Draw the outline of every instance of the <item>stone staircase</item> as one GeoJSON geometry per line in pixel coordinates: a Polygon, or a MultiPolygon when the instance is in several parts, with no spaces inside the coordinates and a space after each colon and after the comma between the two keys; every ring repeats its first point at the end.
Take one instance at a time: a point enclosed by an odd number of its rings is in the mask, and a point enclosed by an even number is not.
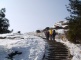
{"type": "Polygon", "coordinates": [[[43,60],[71,60],[67,57],[71,56],[69,54],[69,52],[66,46],[59,42],[56,42],[52,40],[46,40],[47,43],[46,46],[45,54],[43,60]]]}

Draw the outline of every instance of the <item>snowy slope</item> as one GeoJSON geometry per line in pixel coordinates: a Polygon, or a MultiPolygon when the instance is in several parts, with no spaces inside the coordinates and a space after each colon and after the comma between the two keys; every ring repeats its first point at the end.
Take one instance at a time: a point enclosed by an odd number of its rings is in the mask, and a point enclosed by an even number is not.
{"type": "Polygon", "coordinates": [[[7,37],[4,39],[0,39],[0,60],[9,60],[5,57],[8,57],[8,53],[9,54],[16,51],[21,52],[23,53],[19,55],[16,55],[12,58],[15,60],[41,60],[43,56],[45,48],[45,44],[44,40],[38,37],[25,34],[3,34],[5,35],[0,35],[0,38],[2,36],[3,37],[7,37]],[[14,39],[14,37],[15,37],[15,38],[14,39]],[[23,39],[22,40],[22,38],[23,38],[23,39]]]}
{"type": "MultiPolygon", "coordinates": [[[[67,46],[70,52],[70,53],[72,56],[69,57],[72,58],[71,60],[81,60],[81,44],[74,44],[70,42],[67,39],[61,39],[58,36],[61,35],[61,38],[62,38],[62,35],[66,34],[63,32],[68,31],[68,29],[56,29],[55,31],[60,35],[57,35],[56,39],[55,39],[57,42],[60,42],[67,46]],[[57,38],[58,37],[58,38],[57,38]],[[73,57],[72,57],[73,56],[73,57]]],[[[61,21],[54,24],[54,26],[52,27],[59,26],[59,27],[63,27],[63,28],[67,26],[69,26],[67,24],[63,24],[69,22],[66,20],[62,22],[61,21]]]]}
{"type": "MultiPolygon", "coordinates": [[[[64,40],[57,38],[56,37],[56,41],[59,42],[60,42],[67,46],[69,51],[70,51],[70,53],[73,57],[72,56],[72,60],[81,60],[81,44],[74,44],[70,42],[66,39],[64,40]]],[[[58,33],[62,33],[64,34],[64,32],[63,32],[64,30],[63,31],[59,29],[60,30],[57,30],[58,33]]]]}
{"type": "MultiPolygon", "coordinates": [[[[16,55],[12,58],[15,60],[42,60],[45,50],[45,41],[39,37],[36,36],[39,36],[44,37],[44,33],[42,33],[38,34],[34,32],[32,33],[19,34],[17,33],[6,34],[2,34],[1,33],[0,38],[3,37],[4,38],[5,36],[5,39],[0,39],[0,60],[10,60],[5,57],[8,57],[8,54],[12,54],[11,53],[16,51],[21,52],[23,53],[19,55],[16,55]]],[[[81,44],[74,44],[68,41],[69,40],[63,40],[58,38],[54,39],[58,42],[60,42],[67,46],[70,51],[70,53],[73,57],[72,56],[72,60],[81,60],[81,44]]],[[[62,29],[55,31],[59,33],[61,34],[64,34],[64,30],[62,29]]]]}
{"type": "Polygon", "coordinates": [[[67,46],[69,50],[71,55],[73,56],[72,59],[73,60],[81,60],[81,44],[74,44],[68,41],[69,40],[64,41],[60,39],[56,39],[57,42],[60,42],[67,46]]]}

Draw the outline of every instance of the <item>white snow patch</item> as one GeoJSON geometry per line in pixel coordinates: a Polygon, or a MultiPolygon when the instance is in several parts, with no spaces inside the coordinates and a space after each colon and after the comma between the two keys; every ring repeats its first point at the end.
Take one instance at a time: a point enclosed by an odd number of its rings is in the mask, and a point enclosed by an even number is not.
{"type": "Polygon", "coordinates": [[[20,55],[15,55],[13,59],[16,60],[42,60],[43,54],[44,56],[45,48],[45,44],[44,40],[38,37],[30,35],[25,34],[21,35],[23,34],[18,35],[20,34],[6,34],[2,35],[2,33],[0,36],[5,37],[3,36],[7,37],[6,39],[0,39],[0,60],[9,60],[5,57],[8,57],[8,53],[9,54],[12,52],[18,51],[23,53],[20,55]],[[16,38],[14,39],[9,39],[8,37],[13,38],[13,37],[17,37],[16,38]],[[19,39],[15,39],[17,38],[18,38],[20,37],[20,39],[19,39]],[[23,36],[24,39],[21,39],[23,36]]]}
{"type": "Polygon", "coordinates": [[[81,45],[79,44],[74,44],[68,41],[69,40],[64,41],[60,39],[56,39],[57,42],[60,42],[67,46],[70,51],[70,53],[73,57],[72,60],[81,60],[81,45]]]}
{"type": "MultiPolygon", "coordinates": [[[[57,38],[56,41],[59,42],[60,42],[67,46],[70,51],[70,53],[73,57],[72,60],[81,60],[81,44],[74,44],[70,42],[66,39],[65,41],[57,38]]],[[[64,34],[64,30],[62,29],[60,29],[56,31],[59,32],[57,33],[64,34]]]]}
{"type": "Polygon", "coordinates": [[[58,33],[63,34],[64,34],[64,29],[59,29],[55,31],[58,33]]]}

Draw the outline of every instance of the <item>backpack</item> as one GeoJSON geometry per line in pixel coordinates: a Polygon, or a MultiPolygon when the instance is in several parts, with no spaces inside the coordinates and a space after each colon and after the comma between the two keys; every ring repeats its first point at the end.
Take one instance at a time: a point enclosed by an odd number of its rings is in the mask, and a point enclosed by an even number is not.
{"type": "Polygon", "coordinates": [[[53,30],[51,28],[49,31],[50,36],[51,35],[53,34],[53,30]]]}

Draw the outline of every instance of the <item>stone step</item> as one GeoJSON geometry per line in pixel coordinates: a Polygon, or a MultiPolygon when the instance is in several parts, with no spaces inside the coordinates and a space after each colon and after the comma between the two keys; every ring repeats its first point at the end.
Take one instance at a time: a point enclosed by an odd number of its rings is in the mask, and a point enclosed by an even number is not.
{"type": "Polygon", "coordinates": [[[51,55],[56,56],[68,56],[68,54],[48,54],[49,57],[51,55]]]}
{"type": "Polygon", "coordinates": [[[67,59],[68,57],[68,50],[66,46],[59,42],[51,41],[47,41],[48,45],[46,47],[46,52],[45,56],[43,60],[69,60],[67,59]]]}
{"type": "Polygon", "coordinates": [[[63,53],[63,55],[57,54],[59,55],[55,54],[48,54],[49,57],[50,55],[57,56],[68,56],[68,54],[64,55],[63,53]]]}
{"type": "Polygon", "coordinates": [[[66,59],[66,57],[64,56],[48,56],[48,58],[51,58],[56,59],[54,58],[61,59],[66,59]]]}
{"type": "Polygon", "coordinates": [[[61,47],[59,48],[63,47],[61,48],[66,48],[66,46],[62,45],[49,45],[49,47],[61,47]]]}
{"type": "Polygon", "coordinates": [[[57,58],[46,58],[43,60],[67,60],[69,59],[57,58]]]}
{"type": "Polygon", "coordinates": [[[55,49],[47,49],[50,51],[57,52],[61,51],[64,52],[68,52],[68,50],[58,49],[53,50],[55,49]]]}
{"type": "Polygon", "coordinates": [[[68,54],[68,52],[48,52],[48,54],[68,54]]]}

